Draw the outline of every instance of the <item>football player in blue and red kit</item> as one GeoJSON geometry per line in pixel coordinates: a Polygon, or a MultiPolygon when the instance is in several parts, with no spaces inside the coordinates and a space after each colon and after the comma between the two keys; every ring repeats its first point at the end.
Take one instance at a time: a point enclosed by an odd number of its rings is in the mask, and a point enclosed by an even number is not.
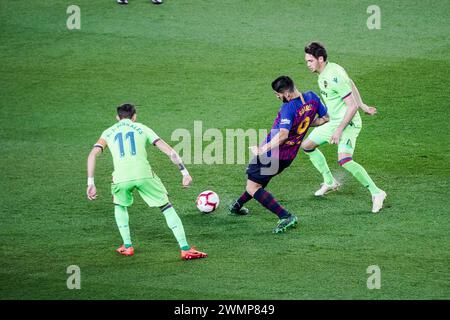
{"type": "Polygon", "coordinates": [[[278,233],[283,232],[287,229],[295,226],[298,222],[297,216],[287,211],[265,188],[273,177],[279,174],[291,164],[296,156],[309,127],[319,126],[329,121],[326,107],[322,104],[320,99],[315,93],[310,91],[302,93],[296,88],[291,78],[287,76],[280,76],[271,83],[275,94],[283,103],[273,124],[271,131],[262,145],[249,147],[255,156],[246,169],[247,179],[246,191],[229,208],[230,214],[247,215],[249,210],[242,206],[253,198],[266,208],[278,216],[279,220],[277,225],[273,232],[278,233]]]}

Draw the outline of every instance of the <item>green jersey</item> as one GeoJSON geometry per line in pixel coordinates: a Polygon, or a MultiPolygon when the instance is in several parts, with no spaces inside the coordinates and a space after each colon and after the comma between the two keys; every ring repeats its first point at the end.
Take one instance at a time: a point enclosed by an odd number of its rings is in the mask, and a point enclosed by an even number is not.
{"type": "Polygon", "coordinates": [[[114,165],[113,180],[114,183],[118,183],[133,180],[153,177],[150,164],[147,159],[146,145],[149,143],[155,144],[159,138],[153,130],[140,123],[133,122],[129,119],[123,119],[118,122],[103,132],[100,139],[96,144],[109,147],[113,160],[114,165]]]}
{"type": "MultiPolygon", "coordinates": [[[[346,72],[342,67],[334,63],[328,62],[323,71],[319,74],[318,81],[322,98],[327,108],[331,123],[339,124],[343,120],[347,110],[347,106],[343,100],[352,93],[352,88],[351,81],[346,72]]],[[[357,110],[352,120],[355,127],[361,127],[362,123],[361,118],[357,110]]]]}

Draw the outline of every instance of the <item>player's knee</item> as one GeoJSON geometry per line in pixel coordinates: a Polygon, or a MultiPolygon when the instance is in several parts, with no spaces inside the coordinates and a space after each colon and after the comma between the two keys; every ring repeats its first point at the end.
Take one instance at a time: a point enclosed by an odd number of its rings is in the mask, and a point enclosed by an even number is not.
{"type": "Polygon", "coordinates": [[[315,148],[310,149],[306,148],[302,148],[303,152],[305,152],[307,154],[312,152],[316,150],[315,148]]]}
{"type": "Polygon", "coordinates": [[[302,142],[300,147],[305,153],[309,153],[314,151],[316,148],[316,147],[311,141],[307,140],[306,140],[302,142]]]}
{"type": "Polygon", "coordinates": [[[159,207],[161,211],[162,212],[163,212],[168,209],[172,207],[172,205],[169,201],[168,203],[160,207],[159,207]]]}
{"type": "Polygon", "coordinates": [[[253,197],[255,192],[260,188],[261,188],[261,185],[252,183],[253,184],[248,183],[246,187],[246,191],[253,197]]]}
{"type": "Polygon", "coordinates": [[[249,193],[253,198],[253,196],[256,191],[253,187],[247,186],[246,185],[246,189],[247,193],[249,193]]]}
{"type": "Polygon", "coordinates": [[[338,162],[340,166],[344,166],[347,163],[353,160],[351,156],[347,157],[345,157],[338,160],[338,162]]]}

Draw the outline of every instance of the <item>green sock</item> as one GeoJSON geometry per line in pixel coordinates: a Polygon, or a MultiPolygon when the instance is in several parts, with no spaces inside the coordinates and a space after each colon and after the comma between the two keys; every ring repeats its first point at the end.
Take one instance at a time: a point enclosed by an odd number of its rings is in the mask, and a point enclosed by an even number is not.
{"type": "Polygon", "coordinates": [[[129,223],[129,216],[126,207],[115,205],[115,216],[116,222],[124,244],[126,248],[131,247],[132,245],[130,234],[129,223]]]}
{"type": "Polygon", "coordinates": [[[368,189],[372,195],[376,195],[382,191],[377,187],[364,168],[360,165],[354,161],[349,161],[342,166],[353,175],[364,187],[368,188],[368,189]]]}
{"type": "Polygon", "coordinates": [[[324,156],[320,150],[316,148],[314,151],[309,152],[305,152],[309,157],[311,161],[314,166],[322,175],[326,184],[330,186],[333,185],[334,181],[333,175],[332,175],[330,170],[327,164],[327,162],[324,156]]]}
{"type": "Polygon", "coordinates": [[[182,250],[187,250],[191,249],[187,242],[182,222],[178,215],[173,207],[170,206],[170,207],[164,210],[163,213],[165,217],[167,225],[172,231],[179,245],[182,250]]]}

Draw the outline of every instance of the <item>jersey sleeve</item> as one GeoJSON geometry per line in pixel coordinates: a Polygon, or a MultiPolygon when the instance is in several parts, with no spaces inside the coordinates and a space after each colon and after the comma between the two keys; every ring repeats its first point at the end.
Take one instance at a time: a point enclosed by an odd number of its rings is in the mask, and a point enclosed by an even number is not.
{"type": "Polygon", "coordinates": [[[342,70],[344,72],[335,72],[335,73],[331,75],[330,80],[331,88],[343,99],[352,94],[352,88],[350,79],[346,73],[346,72],[342,70]]]}
{"type": "Polygon", "coordinates": [[[146,135],[148,140],[151,144],[155,145],[158,140],[160,140],[160,138],[153,130],[148,127],[145,126],[144,128],[145,132],[146,135]]]}
{"type": "Polygon", "coordinates": [[[280,111],[280,119],[279,128],[281,129],[285,129],[290,130],[292,126],[295,117],[295,113],[289,104],[283,104],[280,111]]]}
{"type": "Polygon", "coordinates": [[[100,137],[100,139],[102,139],[106,141],[107,140],[107,136],[108,130],[104,130],[106,131],[103,131],[100,137]]]}
{"type": "Polygon", "coordinates": [[[106,132],[105,130],[101,135],[97,142],[95,143],[93,147],[98,147],[102,149],[102,151],[107,147],[107,143],[106,132]]]}
{"type": "Polygon", "coordinates": [[[321,99],[313,92],[311,92],[312,99],[316,101],[318,104],[318,108],[317,113],[319,117],[322,117],[326,115],[328,111],[326,106],[322,103],[321,99]]]}

